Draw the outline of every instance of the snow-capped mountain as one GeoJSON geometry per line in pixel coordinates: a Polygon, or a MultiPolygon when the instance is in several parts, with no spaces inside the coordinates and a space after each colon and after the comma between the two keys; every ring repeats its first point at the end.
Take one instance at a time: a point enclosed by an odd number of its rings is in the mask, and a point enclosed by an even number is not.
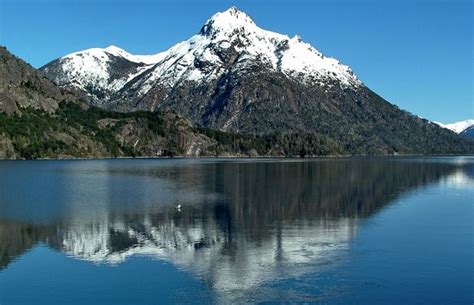
{"type": "Polygon", "coordinates": [[[471,126],[467,128],[460,133],[460,135],[471,138],[474,138],[474,125],[471,125],[471,126]]]}
{"type": "Polygon", "coordinates": [[[436,123],[442,127],[450,130],[456,133],[460,134],[462,133],[469,128],[473,126],[474,126],[474,119],[469,119],[467,120],[461,121],[449,124],[445,124],[437,122],[436,123]]]}
{"type": "Polygon", "coordinates": [[[312,84],[318,83],[323,84],[329,80],[334,80],[344,87],[361,85],[361,83],[349,68],[335,59],[326,57],[317,50],[297,36],[293,38],[261,29],[253,21],[250,17],[233,6],[227,11],[216,14],[206,22],[198,34],[164,52],[153,55],[133,55],[115,46],[89,49],[70,54],[48,64],[42,68],[44,73],[60,85],[73,85],[89,93],[98,101],[107,102],[114,98],[112,94],[129,86],[133,90],[137,90],[137,98],[144,97],[154,86],[159,85],[170,90],[180,82],[193,82],[200,83],[216,80],[229,71],[229,54],[239,55],[232,59],[232,68],[243,72],[257,62],[263,64],[270,70],[281,72],[288,77],[312,84]]]}
{"type": "Polygon", "coordinates": [[[197,34],[161,53],[154,55],[133,55],[116,47],[86,50],[64,56],[40,68],[45,74],[59,85],[80,90],[90,96],[93,104],[116,111],[172,111],[184,116],[197,126],[242,133],[265,134],[288,132],[319,133],[351,151],[367,153],[369,147],[376,147],[372,153],[418,153],[429,150],[427,140],[452,138],[451,134],[428,121],[402,110],[386,101],[364,85],[356,76],[350,68],[333,58],[327,57],[297,36],[293,38],[259,28],[248,15],[234,7],[219,13],[207,20],[197,34]]]}
{"type": "Polygon", "coordinates": [[[134,83],[132,87],[141,89],[139,95],[145,95],[154,85],[159,84],[172,88],[178,83],[187,81],[200,83],[216,80],[229,71],[229,63],[232,64],[232,68],[243,72],[257,62],[262,64],[270,70],[281,72],[289,77],[299,78],[310,83],[332,79],[339,81],[344,86],[358,86],[360,82],[348,67],[331,58],[324,57],[320,52],[301,40],[298,36],[291,38],[287,36],[263,30],[257,26],[249,16],[234,7],[222,13],[218,13],[206,22],[199,33],[188,40],[180,43],[165,52],[158,55],[162,60],[139,82],[134,83]],[[235,54],[231,61],[226,57],[235,54]]]}
{"type": "Polygon", "coordinates": [[[133,55],[115,46],[110,46],[104,49],[98,48],[94,48],[69,54],[54,61],[44,67],[43,72],[47,75],[58,85],[81,90],[88,94],[99,104],[103,102],[108,101],[113,93],[121,89],[124,85],[142,72],[149,68],[160,59],[160,54],[145,56],[133,55]]]}

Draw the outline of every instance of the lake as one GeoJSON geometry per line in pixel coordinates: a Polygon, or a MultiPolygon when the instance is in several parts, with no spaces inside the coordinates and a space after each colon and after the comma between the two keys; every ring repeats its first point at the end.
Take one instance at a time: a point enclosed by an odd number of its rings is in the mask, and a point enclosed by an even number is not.
{"type": "Polygon", "coordinates": [[[151,304],[190,303],[208,304],[251,303],[394,304],[473,304],[473,275],[474,157],[415,158],[364,158],[293,160],[243,159],[154,159],[75,161],[0,161],[0,304],[151,304]]]}

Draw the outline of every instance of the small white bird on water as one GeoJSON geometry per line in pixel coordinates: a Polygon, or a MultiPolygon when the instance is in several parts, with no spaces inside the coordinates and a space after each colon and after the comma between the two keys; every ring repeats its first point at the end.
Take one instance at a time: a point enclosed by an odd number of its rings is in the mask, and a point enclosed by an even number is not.
{"type": "Polygon", "coordinates": [[[179,212],[181,209],[181,204],[178,204],[176,207],[179,212]]]}

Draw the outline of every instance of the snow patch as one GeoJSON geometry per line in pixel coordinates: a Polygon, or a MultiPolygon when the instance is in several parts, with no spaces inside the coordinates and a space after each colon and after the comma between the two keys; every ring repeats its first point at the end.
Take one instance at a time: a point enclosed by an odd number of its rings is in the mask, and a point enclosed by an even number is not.
{"type": "Polygon", "coordinates": [[[468,128],[474,125],[474,119],[470,119],[466,120],[449,124],[445,124],[438,122],[433,122],[435,123],[442,127],[450,130],[455,132],[459,134],[468,128]]]}

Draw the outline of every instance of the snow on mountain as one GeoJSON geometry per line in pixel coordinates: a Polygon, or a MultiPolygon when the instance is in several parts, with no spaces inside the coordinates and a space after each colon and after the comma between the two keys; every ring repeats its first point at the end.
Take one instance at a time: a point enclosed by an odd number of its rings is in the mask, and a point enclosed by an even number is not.
{"type": "Polygon", "coordinates": [[[223,54],[228,48],[234,48],[240,55],[237,59],[235,68],[243,70],[255,62],[262,63],[272,70],[283,72],[287,76],[309,82],[322,82],[328,78],[338,80],[342,86],[357,86],[362,84],[348,67],[340,63],[335,59],[326,57],[310,45],[304,42],[298,36],[292,37],[264,30],[258,27],[250,17],[236,8],[233,7],[224,12],[216,14],[206,22],[199,33],[186,41],[179,43],[167,51],[160,54],[163,59],[155,66],[153,71],[143,81],[134,85],[136,87],[141,87],[140,93],[145,94],[155,83],[161,83],[172,88],[176,83],[184,81],[208,81],[217,78],[225,72],[223,54]]]}
{"type": "Polygon", "coordinates": [[[230,46],[228,42],[232,43],[238,41],[241,43],[237,44],[237,51],[244,53],[246,55],[240,60],[245,61],[252,59],[259,59],[270,64],[273,69],[281,71],[290,76],[298,76],[298,74],[309,79],[312,77],[326,77],[335,78],[340,81],[345,85],[358,85],[360,82],[348,67],[339,63],[336,59],[325,57],[317,50],[310,45],[306,43],[298,36],[291,38],[285,35],[264,30],[258,27],[250,17],[233,6],[232,8],[222,13],[215,14],[211,19],[207,21],[196,39],[205,40],[201,45],[207,47],[210,45],[218,43],[224,48],[230,46]]]}
{"type": "Polygon", "coordinates": [[[449,124],[445,124],[437,122],[435,123],[442,127],[453,131],[459,134],[466,130],[467,129],[472,126],[474,126],[474,119],[470,119],[466,120],[449,124]]]}
{"type": "Polygon", "coordinates": [[[255,64],[262,64],[271,70],[281,72],[288,77],[306,83],[324,85],[329,80],[336,80],[341,87],[358,86],[362,84],[349,68],[335,59],[326,57],[310,45],[304,42],[298,36],[292,37],[260,29],[250,17],[233,6],[225,12],[217,13],[207,21],[198,34],[164,52],[153,55],[133,55],[116,46],[110,46],[104,49],[94,48],[69,54],[43,67],[45,74],[60,85],[70,85],[78,87],[99,99],[110,99],[114,93],[130,84],[130,88],[137,92],[139,97],[144,95],[153,87],[158,84],[167,88],[172,88],[182,82],[205,82],[214,80],[226,72],[225,62],[227,62],[226,53],[233,51],[238,53],[232,68],[238,70],[245,71],[255,64]]]}
{"type": "Polygon", "coordinates": [[[113,54],[111,55],[122,57],[132,62],[141,63],[143,63],[149,65],[155,64],[157,63],[164,57],[165,53],[160,53],[152,55],[133,55],[118,47],[113,45],[112,45],[102,50],[108,53],[113,54]]]}
{"type": "Polygon", "coordinates": [[[90,93],[99,100],[104,99],[106,100],[123,87],[128,82],[141,73],[152,67],[154,63],[158,62],[161,58],[161,54],[151,55],[133,55],[115,46],[110,46],[106,48],[93,48],[69,54],[54,61],[41,68],[41,70],[57,84],[61,86],[70,86],[84,91],[90,93]]]}

